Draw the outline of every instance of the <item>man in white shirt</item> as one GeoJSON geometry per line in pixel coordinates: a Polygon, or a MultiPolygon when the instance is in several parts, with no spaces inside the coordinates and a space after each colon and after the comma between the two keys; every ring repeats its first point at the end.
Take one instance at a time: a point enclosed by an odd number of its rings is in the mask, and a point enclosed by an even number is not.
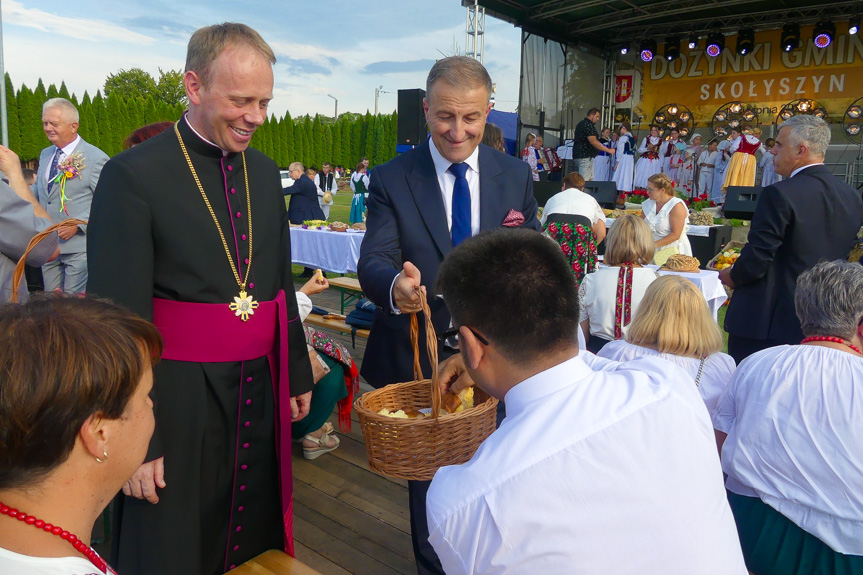
{"type": "Polygon", "coordinates": [[[323,162],[321,172],[315,173],[314,181],[317,192],[319,205],[324,213],[324,219],[328,220],[330,209],[334,202],[333,196],[337,194],[338,188],[337,177],[332,171],[332,166],[330,162],[323,162]],[[330,195],[328,199],[326,195],[328,191],[330,195]]]}
{"type": "Polygon", "coordinates": [[[578,303],[575,281],[557,245],[525,230],[496,230],[467,241],[450,253],[440,268],[437,285],[457,327],[464,368],[484,391],[507,402],[507,417],[467,464],[440,468],[433,481],[426,500],[430,539],[448,575],[475,574],[746,574],[735,526],[725,495],[710,419],[692,379],[676,366],[657,358],[642,358],[618,365],[613,371],[593,371],[578,355],[577,333],[578,303]]]}

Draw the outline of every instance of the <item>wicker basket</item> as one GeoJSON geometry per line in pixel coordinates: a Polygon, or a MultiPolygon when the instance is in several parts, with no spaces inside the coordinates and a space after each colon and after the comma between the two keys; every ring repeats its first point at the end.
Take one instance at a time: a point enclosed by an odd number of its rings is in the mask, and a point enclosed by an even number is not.
{"type": "Polygon", "coordinates": [[[483,441],[495,430],[497,401],[478,388],[474,388],[474,407],[458,413],[439,415],[441,400],[437,370],[437,341],[424,293],[420,292],[421,303],[426,323],[427,347],[432,369],[432,379],[425,379],[420,372],[418,336],[418,322],[416,314],[411,316],[411,337],[414,353],[415,381],[393,384],[364,394],[355,401],[354,407],[362,428],[370,468],[386,476],[410,480],[431,480],[439,467],[463,463],[469,460],[483,441]],[[406,407],[424,408],[431,407],[433,416],[420,419],[400,419],[378,414],[384,407],[393,411],[406,407]]]}
{"type": "Polygon", "coordinates": [[[21,280],[24,274],[27,257],[32,249],[42,241],[60,228],[72,225],[86,225],[87,221],[79,219],[71,219],[71,218],[52,225],[41,232],[33,236],[27,246],[22,256],[19,260],[13,273],[11,289],[12,291],[10,299],[10,303],[18,303],[18,291],[21,280]]]}

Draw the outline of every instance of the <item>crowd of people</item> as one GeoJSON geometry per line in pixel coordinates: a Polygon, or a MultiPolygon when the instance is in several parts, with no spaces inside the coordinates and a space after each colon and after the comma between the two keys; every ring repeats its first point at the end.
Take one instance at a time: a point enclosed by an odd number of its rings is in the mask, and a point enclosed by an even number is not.
{"type": "MultiPolygon", "coordinates": [[[[649,124],[649,133],[637,142],[630,123],[625,121],[620,123],[616,130],[606,127],[597,132],[596,125],[600,117],[600,111],[593,107],[576,127],[572,147],[575,170],[588,181],[614,181],[618,191],[626,193],[649,188],[647,179],[656,174],[665,174],[684,195],[694,198],[704,195],[718,205],[724,203],[726,189],[730,186],[753,186],[760,172],[760,186],[768,186],[783,179],[774,169],[772,149],[775,143],[775,138],[767,138],[762,144],[760,128],[747,126],[732,128],[727,138],[715,137],[704,144],[702,134],[693,133],[687,143],[677,128],[670,128],[664,138],[660,125],[649,124]]],[[[545,168],[548,152],[541,154],[536,144],[534,134],[529,134],[521,157],[534,169],[534,179],[539,181],[545,168]]]]}
{"type": "MultiPolygon", "coordinates": [[[[525,162],[482,144],[493,86],[487,70],[475,59],[456,56],[437,60],[428,74],[424,106],[430,137],[422,144],[371,171],[361,162],[351,176],[352,220],[368,213],[357,273],[364,292],[376,307],[361,374],[375,388],[415,378],[409,316],[420,311],[426,293],[435,332],[445,334],[438,349],[442,387],[456,392],[472,384],[501,401],[497,429],[466,464],[441,468],[432,481],[409,481],[412,542],[419,574],[568,573],[838,574],[863,572],[860,404],[854,400],[863,376],[863,266],[845,261],[863,222],[863,199],[822,165],[830,131],[824,120],[799,115],[781,125],[772,152],[777,181],[765,188],[739,261],[719,275],[735,291],[726,319],[729,353],[723,354],[721,333],[699,289],[680,275],[659,277],[647,264],[687,250],[684,209],[673,191],[672,174],[704,174],[686,163],[687,144],[651,133],[636,164],[630,127],[596,133],[597,110],[580,123],[579,173],[568,174],[540,218],[532,186],[539,172],[560,172],[538,136],[528,143],[525,162]],[[628,169],[650,194],[641,216],[623,215],[608,230],[596,201],[582,191],[588,179],[628,169]],[[600,266],[594,252],[606,234],[606,254],[600,266]]],[[[299,162],[289,166],[295,188],[287,210],[275,162],[248,145],[272,98],[274,53],[258,33],[242,24],[225,23],[196,30],[189,41],[184,82],[190,106],[179,122],[131,137],[128,150],[108,160],[79,140],[75,113],[60,101],[46,101],[43,122],[49,140],[32,194],[14,152],[0,147],[0,224],[0,287],[11,296],[11,267],[33,235],[68,216],[88,223],[61,226],[28,254],[31,265],[60,263],[45,275],[48,294],[0,307],[0,573],[220,574],[272,548],[293,553],[292,441],[301,443],[304,457],[311,460],[340,447],[328,416],[335,408],[346,425],[359,374],[347,348],[302,323],[328,280],[319,274],[297,290],[291,273],[290,222],[324,215],[337,190],[331,164],[308,176],[299,162]],[[114,497],[111,566],[89,546],[93,522],[114,497]]],[[[755,173],[755,136],[740,134],[731,142],[724,183],[737,184],[755,173]]],[[[432,362],[423,348],[417,359],[427,374],[432,362]]]]}

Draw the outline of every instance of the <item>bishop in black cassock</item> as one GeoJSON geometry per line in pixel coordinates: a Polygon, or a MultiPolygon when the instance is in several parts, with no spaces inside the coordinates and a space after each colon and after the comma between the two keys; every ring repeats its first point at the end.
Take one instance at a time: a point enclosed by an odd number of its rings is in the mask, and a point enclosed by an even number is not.
{"type": "MultiPolygon", "coordinates": [[[[281,426],[291,425],[280,415],[278,394],[296,396],[312,390],[312,377],[291,276],[289,224],[277,166],[271,159],[251,148],[243,154],[224,152],[198,135],[183,117],[177,127],[242,278],[249,266],[249,242],[255,241],[246,291],[259,302],[274,300],[282,289],[286,294],[289,392],[284,378],[275,392],[267,355],[242,361],[207,362],[164,360],[156,367],[154,392],[156,428],[146,461],[164,456],[166,487],[158,491],[158,504],[120,494],[116,507],[113,564],[121,574],[219,574],[271,548],[290,548],[290,443],[281,445],[281,467],[276,445],[281,426]],[[245,168],[248,173],[251,207],[246,201],[245,168]]],[[[192,302],[228,307],[240,290],[230,268],[220,234],[194,180],[173,128],[111,159],[104,168],[93,200],[88,238],[89,294],[111,299],[152,320],[155,301],[192,302]]],[[[196,325],[186,325],[181,340],[194,347],[196,325]]],[[[217,341],[228,349],[246,342],[229,334],[217,341]]],[[[230,311],[230,319],[247,328],[260,320],[260,312],[244,323],[230,311]]]]}

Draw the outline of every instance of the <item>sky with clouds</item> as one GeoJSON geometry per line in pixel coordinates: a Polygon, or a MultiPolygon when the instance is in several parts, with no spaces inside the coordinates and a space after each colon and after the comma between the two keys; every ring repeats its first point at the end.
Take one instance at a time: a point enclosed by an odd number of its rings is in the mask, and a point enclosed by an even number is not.
{"type": "MultiPolygon", "coordinates": [[[[135,67],[142,68],[158,78],[158,69],[183,69],[187,40],[196,28],[224,21],[244,22],[259,31],[276,53],[274,97],[270,111],[280,117],[288,110],[292,116],[319,113],[332,116],[335,103],[328,93],[338,98],[339,113],[374,111],[375,87],[384,86],[379,102],[381,113],[397,109],[397,89],[424,88],[425,77],[434,60],[465,49],[466,8],[457,0],[369,0],[362,2],[343,0],[245,0],[241,2],[222,0],[78,0],[73,3],[55,0],[2,0],[4,65],[17,89],[24,82],[32,89],[41,76],[46,85],[63,81],[80,98],[87,89],[92,96],[110,73],[135,67]]],[[[485,23],[485,64],[497,86],[496,109],[509,112],[517,108],[521,30],[488,16],[485,23]]]]}

